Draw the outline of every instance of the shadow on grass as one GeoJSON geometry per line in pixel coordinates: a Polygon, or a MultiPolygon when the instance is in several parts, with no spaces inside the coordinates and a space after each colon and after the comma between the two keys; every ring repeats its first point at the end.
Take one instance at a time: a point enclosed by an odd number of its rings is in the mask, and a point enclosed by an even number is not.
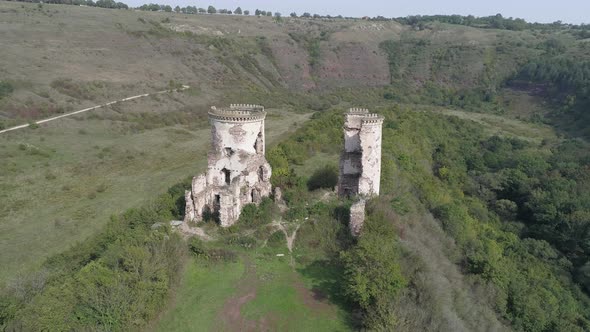
{"type": "Polygon", "coordinates": [[[318,301],[328,301],[337,306],[347,313],[343,318],[344,322],[351,328],[356,328],[358,324],[353,318],[354,305],[345,296],[343,286],[343,267],[332,260],[322,259],[324,260],[317,260],[297,270],[304,278],[312,281],[313,286],[311,289],[314,299],[318,301]]]}

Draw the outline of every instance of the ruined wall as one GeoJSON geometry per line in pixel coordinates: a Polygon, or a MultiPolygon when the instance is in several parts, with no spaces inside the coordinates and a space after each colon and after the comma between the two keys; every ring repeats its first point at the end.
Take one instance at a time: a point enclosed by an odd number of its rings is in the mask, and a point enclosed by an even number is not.
{"type": "Polygon", "coordinates": [[[365,217],[365,212],[366,202],[363,198],[361,200],[353,204],[350,209],[350,215],[349,230],[353,236],[358,236],[364,223],[365,217]]]}
{"type": "Polygon", "coordinates": [[[214,106],[209,113],[212,132],[212,146],[208,158],[208,168],[206,174],[194,177],[191,190],[186,197],[187,206],[185,216],[185,222],[202,220],[203,216],[208,213],[219,219],[221,226],[226,227],[233,225],[238,219],[243,206],[250,203],[258,204],[263,198],[269,196],[271,192],[270,178],[272,169],[264,157],[265,149],[264,120],[266,114],[262,106],[253,105],[235,104],[226,109],[218,109],[214,106]]]}
{"type": "Polygon", "coordinates": [[[370,113],[365,109],[352,108],[347,112],[344,127],[344,149],[341,156],[340,165],[339,185],[338,186],[340,196],[349,196],[360,195],[369,197],[379,194],[379,189],[381,169],[381,141],[383,117],[370,113]]]}
{"type": "Polygon", "coordinates": [[[383,117],[370,113],[367,109],[351,108],[346,115],[344,127],[344,147],[341,157],[338,190],[340,197],[351,197],[360,196],[359,200],[351,206],[349,228],[353,236],[359,235],[365,219],[365,212],[366,198],[379,195],[381,170],[381,149],[383,117]]]}

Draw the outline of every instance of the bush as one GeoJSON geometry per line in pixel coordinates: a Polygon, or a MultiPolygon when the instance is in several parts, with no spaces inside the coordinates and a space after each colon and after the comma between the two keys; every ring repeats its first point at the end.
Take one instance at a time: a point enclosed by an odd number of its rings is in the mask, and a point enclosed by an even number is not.
{"type": "Polygon", "coordinates": [[[244,206],[240,215],[239,222],[238,224],[242,226],[255,227],[266,224],[271,223],[276,213],[276,207],[273,201],[266,196],[258,206],[254,204],[249,204],[244,206]]]}
{"type": "Polygon", "coordinates": [[[234,234],[226,238],[225,242],[229,245],[234,245],[242,247],[248,249],[256,247],[257,242],[256,239],[251,236],[234,234]]]}
{"type": "Polygon", "coordinates": [[[307,186],[309,190],[313,190],[321,188],[334,189],[338,182],[338,167],[332,164],[328,164],[321,168],[317,169],[307,182],[307,186]]]}
{"type": "Polygon", "coordinates": [[[380,212],[369,212],[363,231],[356,245],[345,251],[341,252],[340,258],[344,267],[344,291],[351,302],[358,304],[365,314],[365,325],[370,330],[374,330],[380,327],[391,327],[391,323],[395,321],[392,308],[393,302],[398,291],[404,287],[406,282],[401,273],[401,268],[398,262],[398,249],[395,241],[396,235],[390,221],[380,212]]]}
{"type": "Polygon", "coordinates": [[[0,81],[0,99],[10,94],[14,91],[14,87],[8,82],[4,81],[0,81]]]}
{"type": "Polygon", "coordinates": [[[271,234],[267,241],[267,245],[270,247],[275,247],[273,248],[281,247],[285,247],[286,245],[286,238],[284,232],[279,230],[271,234]]]}

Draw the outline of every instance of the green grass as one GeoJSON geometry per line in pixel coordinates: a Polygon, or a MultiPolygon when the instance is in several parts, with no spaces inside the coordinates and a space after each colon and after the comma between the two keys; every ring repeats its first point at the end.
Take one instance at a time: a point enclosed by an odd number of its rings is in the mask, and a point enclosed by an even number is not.
{"type": "Polygon", "coordinates": [[[225,300],[235,293],[238,283],[244,272],[244,262],[231,263],[205,264],[199,261],[191,260],[185,271],[180,285],[170,306],[162,315],[155,328],[156,331],[214,331],[217,324],[216,319],[223,307],[225,300]]]}
{"type": "Polygon", "coordinates": [[[301,165],[294,165],[294,169],[296,173],[300,176],[305,177],[309,177],[317,170],[328,164],[333,164],[337,165],[339,162],[339,156],[327,153],[320,152],[315,155],[307,160],[301,165]]]}
{"type": "MultiPolygon", "coordinates": [[[[38,266],[46,257],[64,250],[77,241],[82,241],[102,228],[110,216],[148,201],[178,182],[203,171],[206,164],[205,156],[209,148],[210,131],[205,121],[195,120],[201,130],[179,125],[142,130],[133,129],[136,123],[132,122],[94,119],[92,115],[78,119],[69,118],[55,121],[34,130],[28,128],[0,136],[0,253],[0,282],[13,278],[19,273],[29,271],[38,266]]],[[[278,110],[270,110],[271,115],[267,121],[267,144],[271,145],[305,122],[310,114],[293,114],[278,110]]],[[[108,114],[108,110],[97,110],[97,114],[108,114]]],[[[126,113],[124,106],[120,111],[126,113]]]]}
{"type": "Polygon", "coordinates": [[[267,247],[250,250],[237,249],[240,253],[238,263],[222,263],[212,264],[196,259],[190,261],[168,310],[158,320],[154,329],[158,331],[231,331],[237,328],[228,318],[228,303],[248,297],[240,306],[240,329],[246,326],[255,326],[257,330],[290,331],[349,331],[349,313],[339,305],[331,302],[328,296],[321,295],[321,300],[314,300],[314,294],[328,294],[329,290],[320,282],[336,273],[329,264],[315,264],[311,267],[302,266],[294,268],[286,248],[282,246],[267,247]],[[275,254],[286,254],[282,258],[275,254]]]}
{"type": "Polygon", "coordinates": [[[258,320],[266,318],[276,323],[272,330],[289,331],[345,331],[350,330],[346,317],[348,313],[326,299],[322,300],[323,304],[310,304],[310,298],[314,296],[312,290],[314,285],[312,280],[297,272],[289,264],[289,258],[275,257],[270,252],[269,255],[257,255],[256,259],[257,273],[259,280],[263,280],[258,286],[256,298],[245,305],[242,310],[243,316],[249,319],[258,320]]]}
{"type": "Polygon", "coordinates": [[[554,129],[547,125],[531,123],[496,115],[461,111],[457,110],[440,110],[442,114],[454,116],[473,121],[483,126],[487,134],[509,137],[514,137],[539,144],[544,140],[556,140],[557,136],[554,129]]]}

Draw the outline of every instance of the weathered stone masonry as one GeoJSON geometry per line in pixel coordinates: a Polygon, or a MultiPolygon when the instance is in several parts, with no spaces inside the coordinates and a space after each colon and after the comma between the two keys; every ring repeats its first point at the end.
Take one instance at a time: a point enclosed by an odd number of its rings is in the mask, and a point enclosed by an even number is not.
{"type": "Polygon", "coordinates": [[[352,108],[347,112],[344,127],[344,148],[340,162],[340,170],[339,183],[338,187],[340,196],[352,196],[357,195],[369,197],[375,195],[379,195],[379,191],[381,168],[381,142],[383,117],[376,114],[369,113],[367,109],[352,108]]]}
{"type": "Polygon", "coordinates": [[[350,197],[359,196],[360,200],[351,207],[350,230],[354,235],[358,235],[364,221],[365,199],[379,195],[381,171],[381,150],[383,117],[369,112],[368,109],[352,108],[347,112],[344,127],[344,149],[341,155],[338,190],[340,197],[350,197]]]}
{"type": "Polygon", "coordinates": [[[202,220],[204,213],[218,214],[220,225],[227,228],[232,225],[238,220],[243,206],[250,203],[258,204],[263,197],[268,197],[271,192],[271,168],[265,157],[265,118],[266,114],[262,106],[255,105],[233,104],[228,108],[222,110],[212,106],[209,116],[212,132],[212,147],[208,157],[208,167],[206,173],[193,178],[191,190],[185,193],[186,205],[185,222],[202,220]]]}

